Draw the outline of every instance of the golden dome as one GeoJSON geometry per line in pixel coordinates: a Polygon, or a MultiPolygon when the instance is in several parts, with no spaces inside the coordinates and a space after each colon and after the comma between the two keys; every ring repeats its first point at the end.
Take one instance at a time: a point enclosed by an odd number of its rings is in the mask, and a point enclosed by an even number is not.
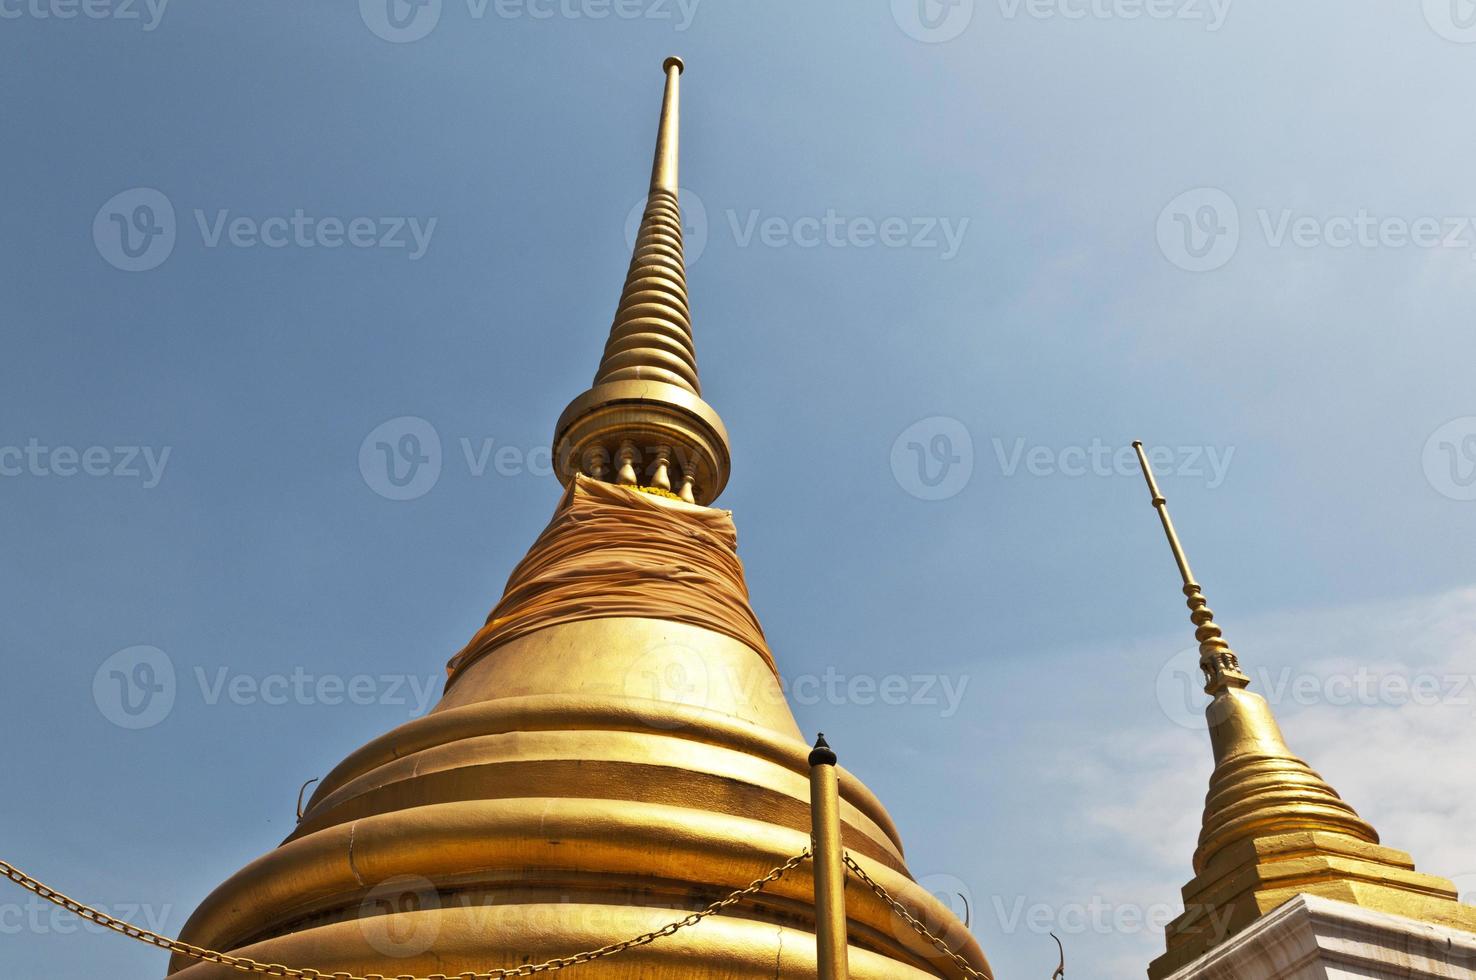
{"type": "MultiPolygon", "coordinates": [[[[434,710],[361,747],[324,778],[291,837],[217,888],[192,915],[182,938],[196,945],[323,971],[429,976],[516,967],[600,947],[662,927],[766,874],[810,846],[809,747],[793,719],[767,642],[749,604],[730,514],[673,497],[709,502],[727,478],[727,446],[720,420],[699,396],[686,307],[675,184],[677,63],[670,62],[650,205],[596,385],[560,421],[566,493],[481,630],[451,662],[447,690],[434,710]],[[665,440],[636,460],[623,448],[653,435],[665,440]],[[640,484],[679,493],[644,494],[640,484]]],[[[589,978],[812,978],[817,970],[812,866],[806,864],[720,914],[653,943],[576,967],[589,978]]],[[[909,877],[897,831],[876,797],[850,773],[839,773],[845,845],[864,870],[980,969],[989,969],[981,951],[950,911],[909,877]]],[[[962,976],[955,964],[921,939],[867,888],[847,889],[851,976],[871,980],[962,976]]],[[[230,969],[175,958],[175,980],[225,978],[230,969]]]]}

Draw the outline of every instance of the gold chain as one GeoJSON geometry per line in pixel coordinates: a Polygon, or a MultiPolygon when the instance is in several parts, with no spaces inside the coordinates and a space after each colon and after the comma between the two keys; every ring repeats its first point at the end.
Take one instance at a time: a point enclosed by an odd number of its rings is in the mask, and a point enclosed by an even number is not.
{"type": "Polygon", "coordinates": [[[870,877],[847,852],[842,856],[847,867],[914,930],[941,952],[949,956],[963,973],[972,980],[995,980],[992,976],[973,967],[969,963],[902,906],[886,889],[870,877]]]}
{"type": "Polygon", "coordinates": [[[559,970],[599,959],[670,936],[759,892],[811,857],[807,848],[761,878],[696,912],[656,930],[625,941],[568,956],[510,969],[496,969],[482,973],[466,972],[454,975],[437,974],[425,979],[402,974],[392,977],[380,974],[358,976],[345,972],[330,973],[312,969],[296,969],[277,964],[264,964],[252,959],[209,950],[166,937],[118,919],[59,893],[7,863],[0,860],[0,874],[41,898],[92,922],[132,939],[204,962],[221,964],[238,971],[307,980],[503,980],[559,970]]]}

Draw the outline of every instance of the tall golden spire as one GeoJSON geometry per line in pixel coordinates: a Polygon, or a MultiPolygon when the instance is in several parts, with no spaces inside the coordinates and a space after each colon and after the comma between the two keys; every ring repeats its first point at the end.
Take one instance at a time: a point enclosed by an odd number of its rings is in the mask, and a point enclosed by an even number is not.
{"type": "MultiPolygon", "coordinates": [[[[452,661],[446,690],[435,708],[351,753],[319,783],[288,840],[227,880],[198,908],[183,930],[188,942],[269,962],[363,975],[460,976],[521,968],[641,939],[616,955],[578,968],[604,980],[704,977],[750,980],[815,977],[818,963],[815,864],[804,863],[712,916],[703,911],[811,847],[812,750],[794,720],[774,658],[749,600],[730,513],[670,498],[674,484],[699,504],[713,499],[727,475],[727,445],[721,424],[681,373],[673,342],[688,338],[676,202],[676,101],[680,62],[670,61],[651,195],[607,357],[594,386],[568,409],[558,429],[566,487],[551,521],[513,572],[486,624],[452,661]],[[690,915],[701,924],[671,932],[667,925],[690,915]]],[[[909,875],[899,835],[879,800],[850,772],[836,768],[839,833],[855,865],[955,948],[969,968],[913,932],[878,893],[854,888],[845,903],[851,980],[954,980],[989,972],[984,953],[948,908],[909,875]]],[[[226,980],[229,968],[176,956],[172,980],[226,980]]]]}
{"type": "Polygon", "coordinates": [[[1337,793],[1287,747],[1269,706],[1261,696],[1245,689],[1250,683],[1222,632],[1192,571],[1140,441],[1134,443],[1145,478],[1179,569],[1200,650],[1200,666],[1205,678],[1205,692],[1214,698],[1208,710],[1216,765],[1194,863],[1197,872],[1219,851],[1236,841],[1273,832],[1300,830],[1344,833],[1375,844],[1379,836],[1337,793]]]}
{"type": "Polygon", "coordinates": [[[594,380],[596,386],[616,381],[651,379],[665,381],[700,395],[688,300],[683,253],[683,233],[678,199],[679,87],[683,63],[673,56],[664,65],[667,76],[647,204],[602,362],[594,380]]]}
{"type": "Polygon", "coordinates": [[[684,67],[680,58],[671,57],[663,64],[666,80],[647,203],[607,343],[592,387],[570,404],[557,423],[554,445],[557,473],[566,485],[578,472],[597,479],[675,493],[685,501],[706,504],[716,498],[727,481],[730,466],[727,433],[717,413],[701,398],[686,281],[678,182],[680,80],[684,67]]]}
{"type": "Polygon", "coordinates": [[[1246,688],[1250,680],[1239,669],[1238,660],[1223,637],[1221,628],[1213,622],[1213,614],[1199,584],[1195,580],[1189,563],[1147,459],[1141,442],[1133,442],[1150,492],[1152,505],[1158,514],[1180,573],[1192,620],[1196,627],[1195,635],[1200,644],[1201,666],[1206,678],[1206,693],[1214,695],[1229,687],[1246,688]]]}
{"type": "Polygon", "coordinates": [[[1149,967],[1150,978],[1165,977],[1297,894],[1310,893],[1392,913],[1471,930],[1476,923],[1476,910],[1457,903],[1455,887],[1447,880],[1416,872],[1408,854],[1379,845],[1379,834],[1316,773],[1288,747],[1267,701],[1253,691],[1194,577],[1141,442],[1133,442],[1145,479],[1179,570],[1198,642],[1205,689],[1212,699],[1206,710],[1215,762],[1193,864],[1196,876],[1184,889],[1185,913],[1167,927],[1168,950],[1149,967]]]}

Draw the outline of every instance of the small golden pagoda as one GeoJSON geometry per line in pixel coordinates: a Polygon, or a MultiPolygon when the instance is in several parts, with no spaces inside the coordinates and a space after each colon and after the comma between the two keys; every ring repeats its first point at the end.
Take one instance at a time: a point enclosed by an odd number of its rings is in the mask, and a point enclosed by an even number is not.
{"type": "Polygon", "coordinates": [[[1178,568],[1200,651],[1200,664],[1211,701],[1206,710],[1215,762],[1193,865],[1196,876],[1183,888],[1184,912],[1167,927],[1167,951],[1149,965],[1150,980],[1166,978],[1298,895],[1313,895],[1444,927],[1476,933],[1476,908],[1461,904],[1451,881],[1416,871],[1410,854],[1381,845],[1378,833],[1314,771],[1288,748],[1267,701],[1253,691],[1194,577],[1141,443],[1133,444],[1178,568]]]}
{"type": "MultiPolygon", "coordinates": [[[[653,931],[760,878],[810,847],[810,752],[782,692],[775,661],[749,603],[731,515],[710,506],[728,479],[731,463],[724,424],[701,396],[686,287],[677,177],[680,59],[669,59],[649,197],[604,355],[592,387],[573,401],[557,423],[553,447],[564,495],[482,628],[451,661],[445,694],[435,709],[353,752],[321,782],[289,839],[221,884],[192,915],[181,939],[198,946],[324,972],[437,976],[517,967],[591,950],[653,931]]],[[[578,967],[578,976],[593,978],[814,978],[817,968],[813,865],[804,862],[762,890],[687,929],[578,967]]],[[[855,776],[838,773],[844,844],[861,868],[986,975],[986,957],[949,910],[909,877],[898,832],[879,801],[855,776]]],[[[878,980],[965,976],[955,962],[922,939],[870,890],[853,886],[847,890],[850,976],[878,980]]],[[[237,975],[226,967],[174,957],[174,980],[209,980],[237,975]]]]}

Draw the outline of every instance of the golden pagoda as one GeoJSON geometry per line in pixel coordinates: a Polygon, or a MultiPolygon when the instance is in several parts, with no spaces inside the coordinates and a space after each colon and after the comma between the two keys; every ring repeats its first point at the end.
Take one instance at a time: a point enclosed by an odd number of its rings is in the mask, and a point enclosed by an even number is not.
{"type": "MultiPolygon", "coordinates": [[[[564,494],[481,630],[450,660],[445,693],[435,709],[354,751],[322,781],[288,839],[219,886],[189,918],[183,942],[323,973],[449,977],[543,963],[651,933],[803,856],[811,844],[810,750],[784,697],[774,657],[749,602],[730,513],[710,506],[728,479],[731,463],[724,424],[701,396],[686,285],[677,180],[680,59],[668,59],[649,197],[602,361],[591,388],[572,401],[557,423],[553,450],[564,494]]],[[[577,967],[588,978],[813,978],[817,970],[814,862],[795,862],[786,875],[689,927],[577,967]]],[[[944,905],[910,879],[897,830],[880,802],[853,774],[839,770],[840,820],[845,847],[860,869],[953,947],[976,975],[989,975],[985,955],[944,905]]],[[[873,891],[853,883],[845,892],[850,976],[878,980],[971,975],[916,933],[873,891]]],[[[174,980],[206,980],[238,975],[228,967],[174,956],[174,980]]]]}
{"type": "MultiPolygon", "coordinates": [[[[1182,890],[1185,911],[1167,926],[1167,950],[1149,965],[1149,980],[1167,978],[1300,895],[1312,895],[1464,933],[1476,933],[1476,907],[1461,904],[1452,881],[1416,871],[1410,854],[1382,845],[1378,833],[1316,772],[1289,749],[1266,699],[1253,692],[1192,571],[1141,443],[1134,443],[1149,491],[1177,565],[1195,631],[1209,704],[1206,710],[1215,762],[1193,861],[1195,876],[1182,890]]],[[[1194,976],[1230,976],[1208,968],[1194,976]]],[[[1365,976],[1360,972],[1339,972],[1337,976],[1365,976]]]]}

